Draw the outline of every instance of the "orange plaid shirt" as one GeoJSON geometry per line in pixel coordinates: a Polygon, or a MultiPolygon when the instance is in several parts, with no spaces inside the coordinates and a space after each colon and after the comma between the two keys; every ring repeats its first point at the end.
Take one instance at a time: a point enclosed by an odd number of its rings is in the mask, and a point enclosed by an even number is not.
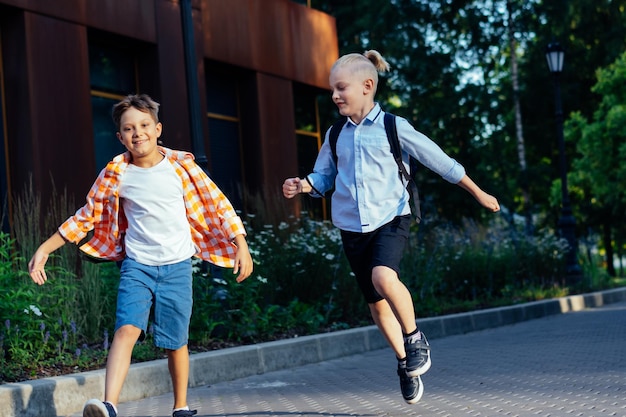
{"type": "MultiPolygon", "coordinates": [[[[196,163],[191,153],[159,147],[159,151],[169,160],[182,181],[185,206],[192,238],[197,250],[196,255],[202,259],[223,267],[233,267],[237,248],[232,241],[237,235],[246,233],[242,222],[229,201],[216,185],[196,163]]],[[[130,154],[126,152],[115,157],[101,172],[91,188],[86,198],[86,204],[60,226],[58,230],[66,240],[78,245],[92,229],[93,235],[88,242],[79,247],[88,256],[115,261],[125,258],[124,238],[128,223],[120,203],[119,190],[120,181],[130,161],[130,154]]]]}

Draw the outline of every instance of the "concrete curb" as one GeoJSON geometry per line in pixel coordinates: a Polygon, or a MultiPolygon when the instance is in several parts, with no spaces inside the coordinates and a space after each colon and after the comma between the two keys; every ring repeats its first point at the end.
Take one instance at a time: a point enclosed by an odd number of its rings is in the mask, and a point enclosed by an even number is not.
{"type": "MultiPolygon", "coordinates": [[[[319,362],[387,347],[387,343],[374,325],[360,328],[226,349],[191,355],[190,364],[190,387],[196,387],[292,367],[319,362]]],[[[54,417],[71,415],[81,410],[85,401],[90,398],[102,398],[104,389],[104,370],[11,384],[0,385],[0,417],[54,417]]],[[[513,324],[523,321],[626,301],[626,287],[618,289],[503,307],[417,320],[421,329],[432,339],[513,324]]],[[[132,365],[122,391],[121,402],[137,400],[170,392],[171,384],[166,360],[159,360],[132,365]]]]}

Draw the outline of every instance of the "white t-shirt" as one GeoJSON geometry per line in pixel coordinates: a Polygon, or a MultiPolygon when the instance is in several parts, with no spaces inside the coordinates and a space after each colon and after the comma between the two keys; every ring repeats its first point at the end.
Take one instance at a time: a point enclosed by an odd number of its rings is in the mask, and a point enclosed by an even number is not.
{"type": "Polygon", "coordinates": [[[123,209],[128,221],[128,227],[125,238],[125,247],[127,256],[142,264],[156,266],[176,263],[189,258],[195,254],[196,250],[192,241],[183,198],[183,188],[182,181],[166,157],[161,162],[151,168],[142,168],[135,165],[129,164],[121,179],[119,192],[123,209]]]}

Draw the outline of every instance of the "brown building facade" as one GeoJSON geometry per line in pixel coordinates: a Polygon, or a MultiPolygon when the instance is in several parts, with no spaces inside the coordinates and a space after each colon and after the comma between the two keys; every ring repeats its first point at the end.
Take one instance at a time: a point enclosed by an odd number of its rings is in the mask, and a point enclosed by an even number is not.
{"type": "Polygon", "coordinates": [[[331,16],[289,0],[0,0],[0,136],[4,145],[0,155],[0,185],[2,193],[9,200],[32,180],[33,188],[45,198],[53,185],[58,189],[66,188],[80,203],[98,173],[110,158],[124,150],[115,137],[115,129],[110,116],[111,106],[123,96],[135,92],[147,93],[161,103],[160,117],[164,126],[162,138],[164,146],[192,151],[198,160],[239,209],[246,205],[246,195],[257,194],[269,200],[277,195],[284,178],[302,173],[303,166],[310,169],[320,143],[320,125],[316,99],[328,90],[328,70],[339,54],[335,22],[331,16]]]}

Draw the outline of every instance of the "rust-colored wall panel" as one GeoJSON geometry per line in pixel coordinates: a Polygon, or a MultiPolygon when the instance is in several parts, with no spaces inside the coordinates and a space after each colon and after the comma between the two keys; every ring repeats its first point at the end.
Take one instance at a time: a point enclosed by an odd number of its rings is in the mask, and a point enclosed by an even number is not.
{"type": "Polygon", "coordinates": [[[210,0],[203,0],[202,10],[204,55],[209,58],[240,66],[251,59],[252,40],[249,31],[249,20],[251,19],[248,2],[236,0],[239,4],[234,7],[230,1],[210,0]]]}
{"type": "Polygon", "coordinates": [[[171,2],[171,0],[63,0],[2,0],[2,3],[10,5],[29,11],[104,30],[141,40],[155,42],[156,38],[155,21],[155,2],[171,2]]]}
{"type": "Polygon", "coordinates": [[[156,14],[155,8],[163,3],[171,3],[171,0],[155,0],[151,1],[145,0],[80,0],[85,5],[81,6],[86,10],[86,14],[81,21],[90,26],[115,33],[153,43],[157,41],[156,20],[155,18],[156,14]]]}
{"type": "Polygon", "coordinates": [[[329,69],[338,56],[336,37],[335,19],[323,13],[288,0],[267,1],[245,0],[203,0],[203,16],[205,57],[279,76],[322,88],[327,88],[329,69]]]}
{"type": "MultiPolygon", "coordinates": [[[[17,120],[7,119],[9,131],[17,137],[9,137],[13,167],[20,167],[13,179],[13,191],[22,188],[32,171],[35,187],[45,195],[50,188],[50,177],[61,190],[66,184],[72,184],[74,189],[86,194],[93,178],[87,174],[94,172],[93,138],[89,85],[89,76],[86,29],[70,23],[27,12],[23,14],[25,49],[24,59],[10,71],[23,70],[27,80],[27,88],[17,93],[27,95],[21,99],[23,113],[17,120]],[[24,138],[20,132],[23,128],[28,133],[24,138]]],[[[9,101],[15,92],[8,87],[9,101]]]]}
{"type": "Polygon", "coordinates": [[[301,13],[293,7],[290,19],[294,61],[293,68],[293,75],[306,74],[302,78],[295,77],[295,79],[306,84],[311,84],[321,88],[328,89],[329,85],[328,79],[331,67],[339,55],[335,19],[329,19],[328,15],[318,11],[310,9],[308,13],[301,13]],[[313,84],[311,80],[317,81],[313,84]]]}
{"type": "Polygon", "coordinates": [[[277,75],[293,74],[293,48],[291,43],[292,35],[289,30],[289,25],[284,24],[289,21],[289,9],[292,3],[286,5],[282,2],[268,2],[248,1],[250,16],[248,31],[252,41],[250,52],[252,65],[261,71],[277,75]]]}

